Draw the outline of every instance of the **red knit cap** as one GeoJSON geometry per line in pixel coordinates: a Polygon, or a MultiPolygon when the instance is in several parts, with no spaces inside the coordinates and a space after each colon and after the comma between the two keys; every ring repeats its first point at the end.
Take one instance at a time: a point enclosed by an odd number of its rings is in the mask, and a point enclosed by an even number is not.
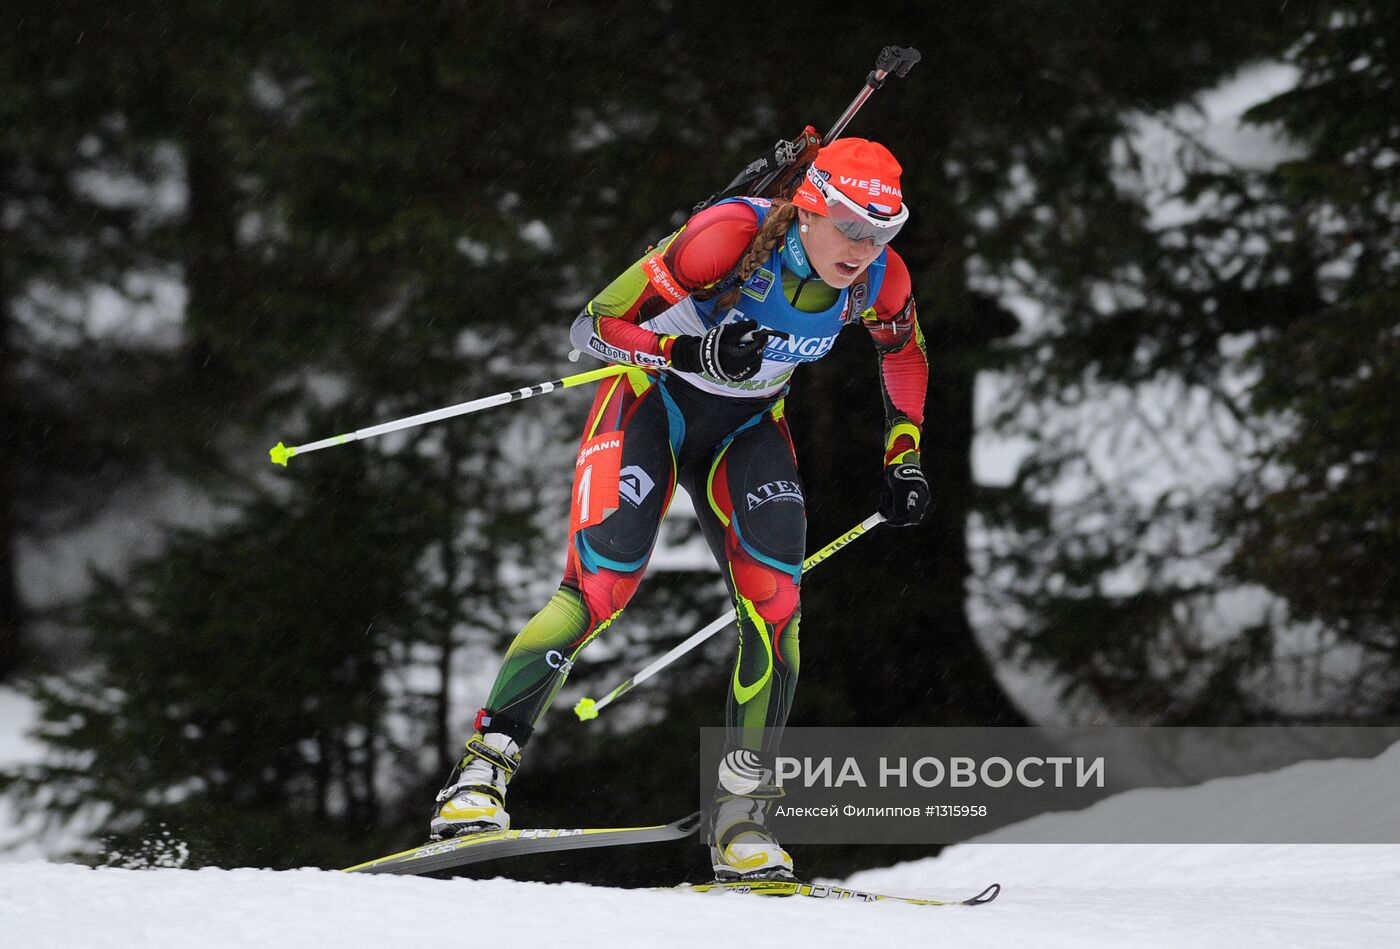
{"type": "MultiPolygon", "coordinates": [[[[858,138],[842,138],[820,149],[812,164],[812,169],[826,179],[828,186],[834,186],[858,205],[877,215],[890,216],[898,213],[902,205],[900,185],[901,166],[889,150],[878,143],[858,138]]],[[[827,201],[805,177],[791,200],[794,205],[822,215],[828,214],[827,201]]]]}

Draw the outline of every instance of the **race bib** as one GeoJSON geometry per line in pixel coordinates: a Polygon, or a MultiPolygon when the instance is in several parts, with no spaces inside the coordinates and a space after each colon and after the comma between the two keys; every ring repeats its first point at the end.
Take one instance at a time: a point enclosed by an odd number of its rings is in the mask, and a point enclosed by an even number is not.
{"type": "Polygon", "coordinates": [[[619,475],[622,454],[623,436],[620,431],[597,436],[583,443],[577,457],[571,509],[570,537],[578,530],[600,523],[618,508],[620,500],[619,475]]]}

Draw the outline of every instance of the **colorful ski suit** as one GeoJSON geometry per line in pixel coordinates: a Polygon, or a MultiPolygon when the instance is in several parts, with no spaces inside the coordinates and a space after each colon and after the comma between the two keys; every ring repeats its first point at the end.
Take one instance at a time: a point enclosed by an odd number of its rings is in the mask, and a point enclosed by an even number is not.
{"type": "Polygon", "coordinates": [[[694,502],[704,536],[723,572],[738,615],[739,645],[725,715],[734,746],[769,749],[776,741],[790,709],[798,671],[801,567],[806,545],[804,492],[784,414],[784,396],[796,366],[825,356],[843,327],[857,322],[868,330],[879,354],[882,393],[886,410],[886,465],[917,460],[928,368],[906,266],[888,246],[854,286],[837,292],[820,281],[806,260],[796,223],[742,286],[734,308],[716,314],[716,299],[697,300],[694,294],[732,275],[771,208],[767,201],[739,197],[708,207],[628,269],[585,307],[572,328],[574,345],[598,358],[636,368],[601,385],[586,422],[581,452],[618,450],[616,508],[600,521],[589,521],[590,485],[575,488],[572,530],[565,575],[557,594],[515,637],[476,728],[506,732],[523,745],[562,685],[578,653],[618,617],[638,587],[677,483],[684,486],[694,502]],[[670,368],[669,348],[676,335],[701,335],[716,325],[745,318],[789,335],[768,340],[760,372],[739,384],[670,368]]]}

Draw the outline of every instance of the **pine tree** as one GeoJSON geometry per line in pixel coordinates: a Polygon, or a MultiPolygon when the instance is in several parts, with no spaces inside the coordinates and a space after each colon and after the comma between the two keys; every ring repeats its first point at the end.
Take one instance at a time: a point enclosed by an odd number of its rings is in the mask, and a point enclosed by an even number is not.
{"type": "MultiPolygon", "coordinates": [[[[184,275],[189,297],[176,361],[164,370],[160,419],[195,437],[165,447],[167,468],[213,497],[219,520],[205,529],[168,532],[165,550],[123,580],[106,576],[79,617],[97,665],[39,685],[49,717],[80,723],[54,743],[92,750],[101,764],[89,771],[51,770],[26,780],[51,782],[60,814],[80,795],[114,806],[100,828],[122,847],[150,835],[162,820],[195,845],[195,860],[238,861],[348,861],[368,839],[350,836],[438,781],[471,712],[450,702],[449,679],[459,674],[464,644],[497,649],[522,612],[507,567],[530,564],[535,533],[529,449],[539,433],[501,412],[303,461],[274,482],[266,459],[272,431],[292,442],[519,384],[558,356],[558,346],[532,349],[533,324],[568,278],[522,284],[503,303],[516,271],[561,266],[514,185],[529,154],[480,150],[476,128],[511,84],[482,43],[439,48],[441,21],[405,19],[365,3],[339,12],[328,34],[311,43],[310,11],[246,10],[221,23],[162,9],[129,43],[115,87],[138,128],[173,148],[188,199],[160,252],[184,275]],[[311,818],[327,835],[294,852],[268,843],[311,818]],[[336,583],[345,584],[344,607],[330,602],[336,583]],[[112,702],[73,703],[87,693],[112,702]]],[[[547,156],[556,140],[532,135],[547,156]]]]}
{"type": "Polygon", "coordinates": [[[1289,58],[1302,72],[1296,88],[1252,110],[1250,120],[1278,126],[1307,149],[1303,157],[1280,164],[1267,179],[1270,199],[1289,209],[1289,226],[1274,234],[1274,256],[1289,268],[1288,287],[1307,302],[1259,340],[1249,358],[1260,374],[1251,394],[1251,409],[1262,417],[1280,420],[1278,437],[1261,445],[1254,462],[1256,473],[1233,495],[1222,521],[1241,538],[1232,573],[1245,582],[1259,582],[1287,601],[1289,620],[1321,626],[1323,650],[1348,670],[1335,687],[1334,715],[1366,721],[1393,721],[1400,711],[1400,464],[1395,441],[1400,421],[1394,397],[1400,382],[1400,172],[1400,42],[1400,15],[1389,3],[1328,3],[1289,58]]]}
{"type": "MultiPolygon", "coordinates": [[[[872,111],[869,129],[901,158],[912,217],[895,245],[909,264],[930,356],[930,384],[923,459],[933,495],[932,513],[919,529],[883,532],[878,556],[865,551],[843,564],[839,589],[813,578],[809,594],[812,665],[844,670],[846,682],[817,710],[802,703],[804,713],[819,721],[1023,722],[992,675],[992,662],[973,632],[966,599],[975,578],[968,538],[988,509],[1019,500],[1014,488],[1006,499],[973,483],[974,389],[983,371],[1006,366],[1006,350],[997,343],[1018,329],[1015,317],[994,300],[1008,293],[999,275],[1031,272],[1038,281],[1028,292],[1072,310],[1095,283],[1155,252],[1142,202],[1118,188],[1117,151],[1138,115],[1171,109],[1230,73],[1264,47],[1253,17],[1269,5],[1226,11],[1165,4],[1084,8],[1033,5],[965,7],[942,11],[926,42],[919,38],[924,61],[872,111]],[[867,657],[865,664],[848,661],[853,641],[867,657]],[[839,591],[872,591],[850,604],[839,591]],[[822,615],[835,624],[824,635],[822,615]],[[861,706],[841,704],[861,695],[861,706]]],[[[871,510],[878,496],[880,419],[868,346],[851,339],[799,381],[792,411],[809,480],[831,486],[827,501],[813,491],[812,529],[824,535],[871,510]],[[851,432],[870,432],[861,446],[853,446],[851,432]]],[[[842,35],[874,44],[881,24],[849,22],[842,35]]],[[[1034,363],[1034,372],[1072,374],[1051,361],[1034,363]]],[[[1031,389],[1034,375],[1019,375],[1017,382],[1031,389]]]]}
{"type": "MultiPolygon", "coordinates": [[[[1394,539],[1384,435],[1391,423],[1382,393],[1394,372],[1383,298],[1394,277],[1384,249],[1393,241],[1393,185],[1384,175],[1394,123],[1386,110],[1394,63],[1380,6],[1336,4],[1260,19],[1259,55],[1281,57],[1301,70],[1297,88],[1253,110],[1250,119],[1289,134],[1306,156],[1267,168],[1242,167],[1167,123],[1180,171],[1154,199],[1172,210],[1149,227],[1116,235],[1093,281],[1058,281],[1043,272],[1033,284],[1054,317],[1015,362],[1020,397],[1003,421],[1035,446],[1016,483],[996,497],[988,578],[1003,594],[1017,654],[1052,669],[1069,693],[1121,720],[1221,724],[1310,718],[1368,721],[1394,712],[1394,611],[1384,592],[1394,539]],[[1152,493],[1174,461],[1203,480],[1152,493]],[[1191,460],[1201,445],[1224,458],[1191,460]],[[1358,173],[1369,161],[1381,174],[1358,173]]],[[[1122,195],[1146,206],[1153,197],[1142,155],[1126,140],[1122,195]]]]}
{"type": "Polygon", "coordinates": [[[37,542],[90,521],[109,504],[115,488],[150,470],[154,445],[140,417],[158,412],[163,400],[149,389],[165,362],[163,351],[98,311],[98,297],[129,309],[142,305],[157,272],[151,246],[163,222],[163,211],[152,199],[163,168],[157,143],[140,135],[111,80],[130,60],[129,36],[119,24],[96,30],[79,5],[21,3],[11,9],[0,51],[0,265],[0,681],[10,680],[21,667],[33,667],[40,648],[30,635],[40,617],[23,599],[17,577],[20,541],[37,542]]]}

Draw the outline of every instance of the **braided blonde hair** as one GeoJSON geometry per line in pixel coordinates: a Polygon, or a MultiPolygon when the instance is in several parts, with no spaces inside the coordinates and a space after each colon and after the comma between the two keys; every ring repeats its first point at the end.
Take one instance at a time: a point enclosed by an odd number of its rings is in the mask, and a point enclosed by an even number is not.
{"type": "MultiPolygon", "coordinates": [[[[775,199],[768,214],[739,263],[737,273],[737,283],[720,297],[715,304],[714,314],[721,314],[732,308],[738,301],[741,286],[770,256],[774,247],[783,239],[790,225],[797,215],[797,207],[787,201],[775,199]]],[[[695,291],[694,298],[702,301],[715,298],[719,291],[718,284],[695,291]]]]}

